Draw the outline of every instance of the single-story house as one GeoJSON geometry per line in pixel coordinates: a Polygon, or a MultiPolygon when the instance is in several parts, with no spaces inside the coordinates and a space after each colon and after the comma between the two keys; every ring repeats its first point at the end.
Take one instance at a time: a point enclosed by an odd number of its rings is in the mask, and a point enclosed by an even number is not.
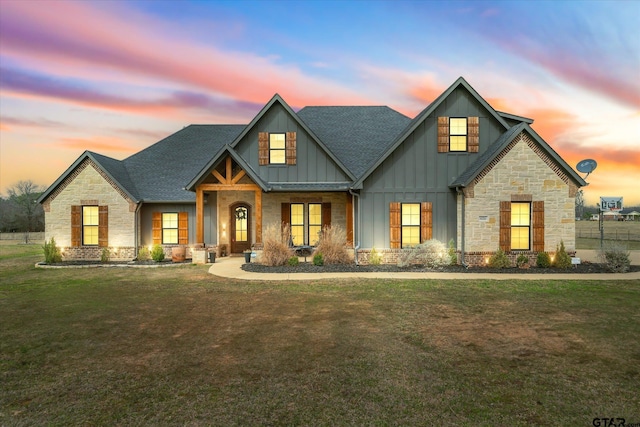
{"type": "Polygon", "coordinates": [[[562,240],[569,252],[575,250],[574,207],[577,190],[586,183],[531,127],[532,119],[495,110],[461,77],[413,119],[385,106],[307,106],[295,112],[277,93],[247,125],[190,125],[122,161],[86,150],[38,199],[45,209],[46,239],[55,238],[66,259],[99,259],[103,248],[110,248],[113,259],[134,259],[139,248],[161,243],[169,254],[172,247],[183,246],[194,253],[206,247],[237,254],[251,247],[261,249],[263,228],[270,224],[290,224],[294,245],[316,245],[321,227],[338,224],[346,230],[348,243],[360,262],[366,263],[372,247],[382,254],[385,262],[395,262],[401,249],[435,238],[446,244],[453,239],[461,262],[479,265],[500,247],[514,258],[521,252],[532,256],[541,251],[553,252],[562,240]]]}
{"type": "Polygon", "coordinates": [[[603,219],[605,221],[617,221],[621,219],[622,218],[621,214],[622,215],[620,211],[607,211],[602,213],[603,219]]]}

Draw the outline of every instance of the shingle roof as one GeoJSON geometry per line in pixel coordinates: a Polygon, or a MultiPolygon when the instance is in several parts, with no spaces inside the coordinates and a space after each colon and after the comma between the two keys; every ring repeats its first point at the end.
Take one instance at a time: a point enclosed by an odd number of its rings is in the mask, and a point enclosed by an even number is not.
{"type": "Polygon", "coordinates": [[[306,107],[298,111],[297,115],[317,136],[344,164],[354,176],[358,177],[367,170],[372,163],[381,155],[394,140],[397,135],[407,126],[411,119],[396,111],[386,106],[324,106],[322,107],[306,107]]]}
{"type": "Polygon", "coordinates": [[[140,198],[145,201],[195,201],[195,193],[183,189],[224,145],[231,143],[246,125],[190,125],[160,141],[122,161],[135,185],[140,198]]]}
{"type": "Polygon", "coordinates": [[[437,109],[444,100],[448,98],[454,90],[461,86],[465,88],[495,119],[508,130],[509,126],[503,117],[500,116],[466,81],[463,77],[459,77],[451,86],[440,95],[428,106],[419,113],[414,119],[409,121],[405,128],[397,135],[392,143],[388,145],[387,149],[362,173],[354,184],[354,188],[362,188],[363,182],[399,145],[403,143],[410,134],[431,114],[437,109]]]}
{"type": "Polygon", "coordinates": [[[522,132],[525,131],[532,137],[543,150],[573,178],[575,182],[582,186],[587,184],[550,146],[525,122],[519,124],[510,128],[506,131],[492,144],[460,175],[449,185],[450,188],[461,187],[466,187],[479,174],[506,148],[508,144],[522,132]]]}
{"type": "Polygon", "coordinates": [[[94,152],[86,152],[92,155],[95,162],[99,164],[122,188],[124,190],[130,194],[134,200],[140,200],[135,184],[131,179],[127,170],[123,162],[94,152]]]}
{"type": "Polygon", "coordinates": [[[459,86],[465,87],[507,130],[453,182],[452,186],[465,186],[521,131],[526,130],[546,151],[563,168],[581,185],[586,184],[528,125],[533,120],[506,113],[496,113],[465,80],[461,77],[413,119],[385,106],[318,106],[306,107],[295,113],[277,93],[248,125],[190,125],[141,151],[121,161],[87,151],[40,196],[41,203],[85,158],[92,158],[134,201],[155,202],[191,202],[195,200],[195,192],[186,190],[187,185],[191,190],[207,174],[214,163],[225,153],[235,156],[234,148],[270,108],[276,103],[280,103],[311,136],[354,182],[316,183],[266,183],[261,181],[256,173],[239,158],[235,159],[265,191],[327,191],[361,187],[364,180],[430,114],[459,86]]]}

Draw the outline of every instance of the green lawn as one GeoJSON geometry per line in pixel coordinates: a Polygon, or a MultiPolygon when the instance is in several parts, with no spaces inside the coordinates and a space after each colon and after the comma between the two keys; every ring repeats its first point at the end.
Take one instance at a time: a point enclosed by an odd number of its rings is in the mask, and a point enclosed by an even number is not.
{"type": "Polygon", "coordinates": [[[591,425],[594,417],[623,417],[629,425],[640,420],[640,282],[541,281],[537,282],[365,280],[270,283],[243,282],[212,277],[204,266],[152,269],[109,268],[45,270],[32,267],[42,257],[40,251],[27,246],[0,246],[0,425],[448,425],[591,425]]]}

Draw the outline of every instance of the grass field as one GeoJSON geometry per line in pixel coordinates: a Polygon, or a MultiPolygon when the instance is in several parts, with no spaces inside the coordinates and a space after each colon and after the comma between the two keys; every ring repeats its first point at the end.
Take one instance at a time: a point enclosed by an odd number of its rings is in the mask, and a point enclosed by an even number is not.
{"type": "Polygon", "coordinates": [[[579,280],[505,283],[501,281],[402,281],[376,280],[322,281],[280,284],[228,280],[209,275],[206,266],[148,269],[111,268],[43,270],[32,267],[42,257],[39,246],[3,245],[0,250],[0,425],[445,425],[591,425],[594,417],[623,417],[628,424],[640,420],[640,281],[602,283],[579,280]]]}
{"type": "MultiPolygon", "coordinates": [[[[621,244],[629,250],[640,250],[640,221],[605,221],[603,227],[605,244],[616,242],[621,244]]],[[[579,249],[600,249],[600,233],[598,221],[576,221],[576,247],[579,249]]]]}

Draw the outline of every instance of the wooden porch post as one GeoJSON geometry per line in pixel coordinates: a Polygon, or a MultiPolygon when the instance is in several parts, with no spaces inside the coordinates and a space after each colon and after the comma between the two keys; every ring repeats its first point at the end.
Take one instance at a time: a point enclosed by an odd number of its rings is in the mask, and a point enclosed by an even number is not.
{"type": "Polygon", "coordinates": [[[346,194],[346,234],[347,246],[354,246],[353,237],[353,197],[348,191],[346,194]]]}
{"type": "Polygon", "coordinates": [[[204,193],[201,187],[196,188],[196,244],[204,244],[204,211],[203,213],[204,205],[204,193]]]}
{"type": "Polygon", "coordinates": [[[262,243],[262,190],[259,188],[255,190],[255,203],[256,233],[256,243],[262,243]]]}

